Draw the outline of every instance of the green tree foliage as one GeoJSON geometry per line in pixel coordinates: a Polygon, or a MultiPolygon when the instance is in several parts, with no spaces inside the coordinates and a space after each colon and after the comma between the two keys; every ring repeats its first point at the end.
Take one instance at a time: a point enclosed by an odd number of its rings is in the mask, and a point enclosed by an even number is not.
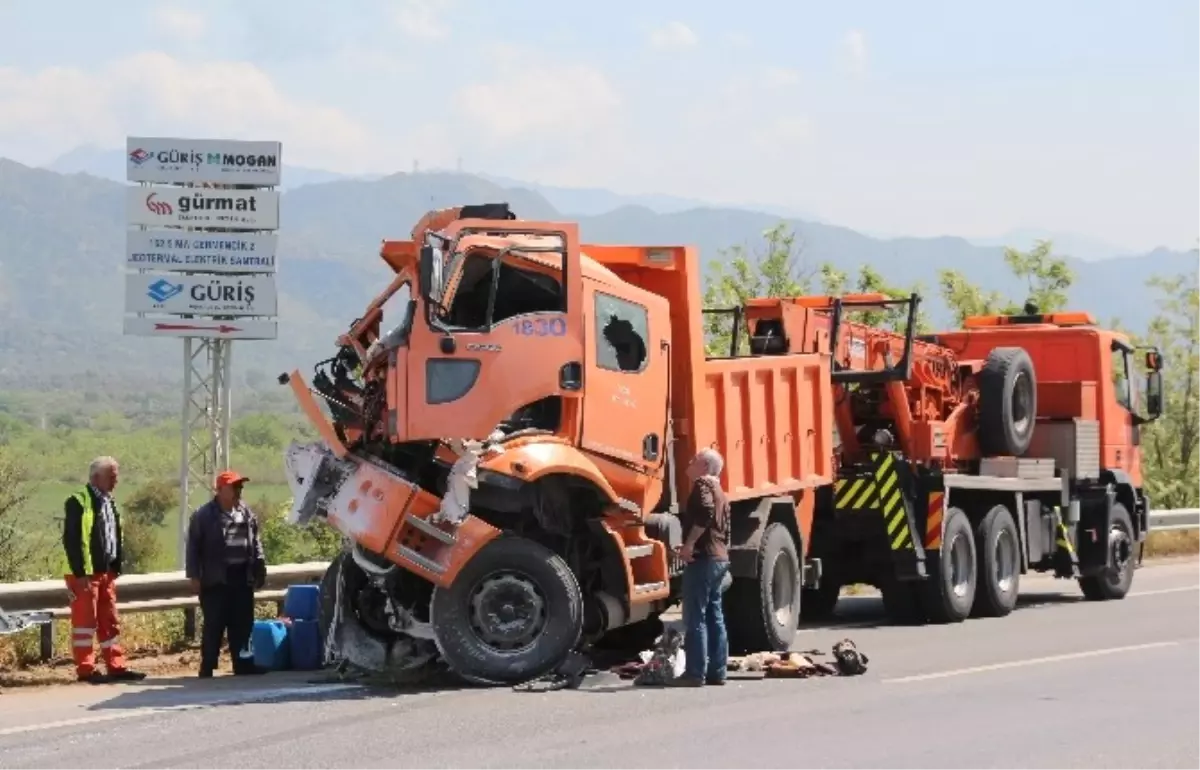
{"type": "Polygon", "coordinates": [[[180,503],[180,491],[177,483],[160,479],[147,482],[138,487],[125,501],[122,507],[128,516],[133,516],[144,522],[153,526],[160,526],[165,523],[170,513],[178,510],[180,503]]]}
{"type": "Polygon", "coordinates": [[[273,505],[265,499],[251,505],[260,521],[264,551],[269,564],[283,564],[331,560],[343,546],[341,534],[323,521],[311,521],[302,526],[295,526],[285,521],[292,504],[291,500],[283,505],[273,505]]]}
{"type": "Polygon", "coordinates": [[[1197,319],[1200,312],[1198,297],[1198,273],[1152,278],[1147,283],[1161,294],[1160,311],[1145,334],[1134,339],[1138,344],[1155,346],[1164,354],[1163,378],[1164,384],[1163,415],[1156,421],[1143,427],[1143,477],[1154,507],[1163,509],[1200,507],[1200,463],[1200,381],[1200,330],[1197,319]]]}
{"type": "Polygon", "coordinates": [[[28,499],[30,480],[29,468],[22,463],[14,452],[0,445],[0,582],[14,581],[26,577],[28,565],[33,555],[34,547],[23,534],[17,520],[17,516],[28,499]]]}
{"type": "Polygon", "coordinates": [[[1067,302],[1067,291],[1075,278],[1065,259],[1054,255],[1052,241],[1041,240],[1028,253],[1012,248],[1005,248],[1004,259],[1013,275],[1025,281],[1028,287],[1027,296],[1018,302],[1006,297],[1000,292],[984,289],[971,283],[957,270],[939,270],[939,285],[943,299],[954,313],[956,323],[961,325],[967,317],[975,315],[1020,313],[1026,302],[1032,302],[1044,313],[1063,309],[1067,302]]]}
{"type": "MultiPolygon", "coordinates": [[[[854,293],[881,293],[893,299],[908,299],[913,291],[920,293],[920,284],[907,288],[890,284],[872,267],[864,265],[854,279],[828,262],[809,269],[805,268],[800,244],[794,232],[783,223],[763,232],[764,242],[758,250],[751,252],[741,245],[726,252],[724,260],[715,260],[710,264],[704,299],[705,310],[728,309],[742,306],[748,298],[791,297],[813,293],[813,284],[819,284],[819,291],[827,296],[854,293]]],[[[706,353],[710,356],[729,356],[732,331],[732,315],[709,312],[705,317],[706,353]]],[[[860,311],[848,316],[849,320],[901,330],[907,325],[907,306],[897,306],[882,310],[860,311]]],[[[918,334],[928,329],[926,312],[919,309],[916,326],[918,334]]]]}

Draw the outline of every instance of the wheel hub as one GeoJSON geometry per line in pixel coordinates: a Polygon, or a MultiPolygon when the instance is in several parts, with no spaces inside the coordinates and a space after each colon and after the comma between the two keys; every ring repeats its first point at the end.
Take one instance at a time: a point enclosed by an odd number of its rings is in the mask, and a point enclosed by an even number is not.
{"type": "Polygon", "coordinates": [[[1002,529],[997,535],[994,547],[994,570],[996,586],[1003,592],[1007,593],[1011,590],[1017,571],[1017,561],[1015,544],[1008,529],[1002,529]]]}
{"type": "Polygon", "coordinates": [[[773,612],[776,622],[786,627],[790,624],[794,626],[795,622],[792,616],[792,606],[794,601],[796,588],[796,575],[793,569],[791,561],[781,554],[775,561],[772,573],[772,596],[773,612]]]}
{"type": "Polygon", "coordinates": [[[973,566],[968,542],[963,534],[957,534],[951,542],[951,580],[953,593],[960,598],[966,596],[970,582],[971,573],[973,566]]]}
{"type": "Polygon", "coordinates": [[[1122,580],[1129,565],[1133,552],[1132,541],[1128,533],[1121,526],[1113,526],[1109,534],[1109,539],[1113,574],[1114,580],[1118,582],[1122,580]]]}
{"type": "Polygon", "coordinates": [[[546,599],[535,583],[525,575],[507,572],[488,576],[480,581],[469,595],[470,624],[481,642],[499,652],[514,652],[533,644],[546,626],[546,599]]]}

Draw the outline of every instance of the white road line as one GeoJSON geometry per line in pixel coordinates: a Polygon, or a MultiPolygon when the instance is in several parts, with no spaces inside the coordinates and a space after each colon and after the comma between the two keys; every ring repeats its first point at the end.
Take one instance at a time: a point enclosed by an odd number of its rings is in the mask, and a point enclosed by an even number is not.
{"type": "Polygon", "coordinates": [[[242,691],[191,703],[118,710],[71,719],[0,729],[0,737],[67,727],[72,727],[147,716],[164,713],[201,709],[216,706],[261,702],[289,696],[300,696],[317,695],[350,690],[363,689],[359,684],[328,684],[324,685],[300,686],[257,691],[242,691]]]}
{"type": "Polygon", "coordinates": [[[981,673],[999,670],[1088,658],[1112,654],[1176,646],[1179,642],[1192,640],[1176,640],[1078,652],[1060,655],[1026,659],[959,669],[882,680],[883,683],[909,683],[981,673]]]}
{"type": "Polygon", "coordinates": [[[1127,594],[1126,598],[1167,594],[1189,591],[1195,591],[1200,590],[1200,585],[1193,585],[1195,586],[1176,587],[1133,592],[1127,594]]]}

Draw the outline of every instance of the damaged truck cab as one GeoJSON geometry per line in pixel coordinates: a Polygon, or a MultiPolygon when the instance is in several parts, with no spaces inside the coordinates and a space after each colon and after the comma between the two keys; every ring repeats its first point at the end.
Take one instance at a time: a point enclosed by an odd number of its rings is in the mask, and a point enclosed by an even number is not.
{"type": "Polygon", "coordinates": [[[657,617],[678,598],[681,567],[672,550],[682,541],[676,512],[688,486],[682,470],[699,449],[714,445],[727,458],[722,480],[733,504],[732,585],[727,594],[731,642],[740,649],[778,649],[789,645],[796,629],[815,488],[831,483],[829,357],[816,352],[757,359],[705,359],[696,252],[686,247],[580,246],[577,224],[517,220],[503,203],[432,211],[415,226],[409,241],[384,241],[380,255],[396,274],[389,286],[339,340],[339,353],[318,365],[310,387],[297,371],[283,376],[322,440],[289,448],[286,461],[294,497],[293,523],[321,517],[345,536],[347,545],[324,578],[322,623],[332,655],[366,669],[396,671],[420,667],[438,657],[467,680],[494,683],[521,682],[549,672],[584,642],[648,646],[662,627],[657,617]]]}

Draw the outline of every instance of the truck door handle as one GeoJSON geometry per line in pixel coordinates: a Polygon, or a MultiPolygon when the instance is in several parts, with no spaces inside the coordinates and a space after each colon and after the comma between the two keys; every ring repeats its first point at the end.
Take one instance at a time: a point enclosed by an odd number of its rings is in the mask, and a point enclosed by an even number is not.
{"type": "Polygon", "coordinates": [[[656,461],[659,456],[659,437],[652,433],[645,436],[643,442],[643,458],[648,461],[656,461]]]}

